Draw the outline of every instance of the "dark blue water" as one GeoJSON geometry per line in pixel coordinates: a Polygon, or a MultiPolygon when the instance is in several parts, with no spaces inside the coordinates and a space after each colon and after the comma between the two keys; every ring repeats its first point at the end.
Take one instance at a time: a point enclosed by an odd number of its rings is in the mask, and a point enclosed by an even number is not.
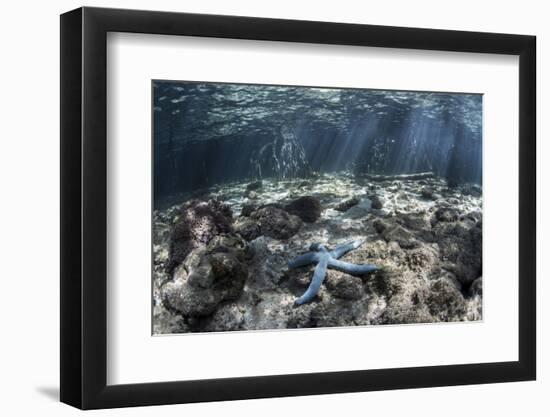
{"type": "Polygon", "coordinates": [[[189,193],[212,186],[234,181],[264,178],[287,178],[306,177],[318,172],[348,171],[357,175],[370,174],[406,174],[430,171],[446,179],[452,185],[469,182],[482,183],[482,95],[466,94],[345,89],[160,81],[153,84],[153,120],[155,205],[171,196],[189,193]]]}

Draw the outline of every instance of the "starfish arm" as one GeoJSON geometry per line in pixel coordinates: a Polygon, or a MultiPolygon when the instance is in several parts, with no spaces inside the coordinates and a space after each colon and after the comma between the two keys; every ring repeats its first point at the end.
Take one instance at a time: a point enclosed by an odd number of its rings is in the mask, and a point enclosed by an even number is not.
{"type": "Polygon", "coordinates": [[[378,269],[375,265],[367,264],[358,265],[337,260],[331,258],[328,265],[331,268],[347,273],[351,275],[363,275],[374,271],[378,269]]]}
{"type": "Polygon", "coordinates": [[[331,257],[337,259],[339,258],[350,251],[356,249],[361,246],[364,242],[364,240],[358,240],[347,243],[339,245],[334,248],[330,253],[331,257]]]}
{"type": "Polygon", "coordinates": [[[313,277],[311,282],[308,288],[304,294],[300,298],[296,299],[295,304],[297,305],[301,305],[308,302],[312,300],[318,292],[322,283],[325,279],[328,262],[328,257],[326,256],[320,259],[315,269],[313,277]]]}
{"type": "Polygon", "coordinates": [[[288,268],[291,269],[306,265],[315,262],[317,259],[317,254],[314,252],[309,252],[305,254],[304,254],[293,259],[288,262],[288,268]]]}

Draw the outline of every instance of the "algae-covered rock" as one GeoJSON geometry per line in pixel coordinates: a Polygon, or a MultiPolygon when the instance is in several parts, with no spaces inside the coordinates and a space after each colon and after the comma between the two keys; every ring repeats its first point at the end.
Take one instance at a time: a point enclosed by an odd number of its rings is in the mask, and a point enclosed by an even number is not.
{"type": "Polygon", "coordinates": [[[430,293],[427,300],[427,304],[432,315],[439,321],[456,321],[463,320],[466,313],[466,304],[463,296],[453,283],[443,277],[431,283],[430,288],[430,293]]]}
{"type": "Polygon", "coordinates": [[[384,204],[381,198],[377,195],[373,195],[369,197],[372,203],[372,208],[378,210],[382,209],[384,204]]]}
{"type": "Polygon", "coordinates": [[[299,217],[290,214],[284,210],[271,206],[266,206],[251,213],[248,218],[239,219],[236,224],[236,230],[241,236],[247,240],[252,240],[260,236],[267,236],[278,239],[288,239],[298,232],[303,223],[299,217]]]}
{"type": "Polygon", "coordinates": [[[408,230],[401,226],[397,225],[392,227],[387,228],[382,232],[383,236],[387,242],[394,241],[398,243],[400,247],[405,249],[409,249],[417,247],[419,243],[412,233],[408,230]]]}
{"type": "Polygon", "coordinates": [[[186,259],[186,263],[178,267],[174,275],[174,279],[163,286],[162,291],[163,303],[168,309],[176,311],[184,316],[204,316],[212,314],[222,301],[237,299],[241,294],[248,276],[246,245],[241,239],[234,236],[221,236],[204,248],[198,249],[186,259]]]}
{"type": "Polygon", "coordinates": [[[458,215],[457,211],[451,208],[444,207],[440,207],[435,213],[435,219],[436,221],[445,222],[452,222],[457,220],[458,219],[458,215]]]}
{"type": "Polygon", "coordinates": [[[178,265],[180,265],[191,251],[205,245],[216,235],[222,233],[229,233],[232,229],[232,211],[229,206],[216,200],[203,201],[197,200],[192,200],[182,205],[171,233],[170,240],[169,260],[167,266],[168,272],[172,273],[178,265]]]}
{"type": "Polygon", "coordinates": [[[360,203],[360,199],[357,197],[353,197],[343,201],[335,206],[334,209],[341,212],[344,212],[355,206],[360,203]]]}
{"type": "Polygon", "coordinates": [[[289,213],[299,217],[303,221],[308,223],[312,223],[316,221],[320,216],[322,211],[322,207],[320,202],[318,198],[310,196],[304,196],[296,199],[291,202],[283,208],[289,213]]]}
{"type": "Polygon", "coordinates": [[[361,278],[335,271],[327,271],[326,286],[329,291],[334,297],[347,300],[356,300],[361,299],[364,293],[363,290],[363,282],[361,278]]]}

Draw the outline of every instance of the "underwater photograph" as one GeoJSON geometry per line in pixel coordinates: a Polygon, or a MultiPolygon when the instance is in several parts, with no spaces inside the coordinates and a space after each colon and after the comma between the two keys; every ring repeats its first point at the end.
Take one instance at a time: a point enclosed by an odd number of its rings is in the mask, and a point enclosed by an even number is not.
{"type": "Polygon", "coordinates": [[[482,94],[153,80],[152,85],[153,210],[152,215],[152,332],[156,335],[166,334],[480,321],[482,317],[482,94]]]}

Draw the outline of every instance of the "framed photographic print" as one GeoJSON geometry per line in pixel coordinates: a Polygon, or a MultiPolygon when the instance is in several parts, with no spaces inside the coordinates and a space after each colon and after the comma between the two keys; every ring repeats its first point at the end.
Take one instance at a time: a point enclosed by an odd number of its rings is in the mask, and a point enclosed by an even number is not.
{"type": "Polygon", "coordinates": [[[61,15],[61,401],[85,409],[531,380],[536,376],[535,257],[535,37],[529,36],[226,16],[89,8],[82,8],[61,15]]]}

